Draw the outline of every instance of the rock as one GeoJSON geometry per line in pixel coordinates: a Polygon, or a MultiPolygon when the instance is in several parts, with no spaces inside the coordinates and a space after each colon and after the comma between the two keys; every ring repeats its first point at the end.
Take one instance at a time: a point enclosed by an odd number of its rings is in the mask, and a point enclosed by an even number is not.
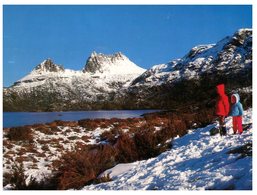
{"type": "Polygon", "coordinates": [[[37,65],[33,71],[40,72],[60,72],[58,71],[63,72],[64,70],[64,68],[60,65],[54,64],[54,63],[51,59],[47,59],[45,60],[41,63],[42,64],[37,65]]]}

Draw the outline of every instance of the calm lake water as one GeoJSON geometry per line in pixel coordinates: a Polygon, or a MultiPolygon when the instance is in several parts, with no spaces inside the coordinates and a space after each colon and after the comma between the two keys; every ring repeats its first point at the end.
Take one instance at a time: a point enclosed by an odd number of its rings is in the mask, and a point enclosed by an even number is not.
{"type": "Polygon", "coordinates": [[[109,119],[112,118],[123,118],[140,117],[142,114],[159,111],[157,110],[117,110],[113,111],[85,111],[63,112],[4,112],[3,115],[3,127],[12,127],[26,125],[30,125],[38,123],[46,123],[51,122],[55,120],[74,121],[82,119],[86,119],[105,118],[109,119]]]}

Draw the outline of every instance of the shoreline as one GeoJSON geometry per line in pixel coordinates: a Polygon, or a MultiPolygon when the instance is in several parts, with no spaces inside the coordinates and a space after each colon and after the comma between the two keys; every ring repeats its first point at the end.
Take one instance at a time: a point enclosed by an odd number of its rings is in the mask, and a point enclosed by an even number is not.
{"type": "Polygon", "coordinates": [[[160,110],[151,110],[147,109],[145,110],[110,110],[88,111],[79,111],[57,112],[4,112],[3,115],[3,128],[8,128],[24,126],[29,125],[44,124],[54,122],[55,120],[68,121],[76,121],[86,119],[103,119],[122,118],[120,119],[132,118],[137,117],[135,118],[140,118],[144,116],[144,114],[151,114],[157,113],[162,111],[160,110]],[[28,121],[12,126],[8,124],[12,123],[13,122],[9,120],[12,116],[14,114],[13,118],[14,117],[19,117],[20,122],[21,121],[28,121]]]}

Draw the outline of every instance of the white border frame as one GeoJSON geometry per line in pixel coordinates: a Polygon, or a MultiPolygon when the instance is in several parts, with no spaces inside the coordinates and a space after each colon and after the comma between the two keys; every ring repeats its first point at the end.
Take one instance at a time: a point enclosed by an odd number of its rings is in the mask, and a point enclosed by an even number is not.
{"type": "MultiPolygon", "coordinates": [[[[149,1],[143,0],[112,0],[90,0],[88,1],[78,0],[21,0],[2,0],[0,10],[0,18],[1,40],[0,38],[1,50],[0,56],[1,62],[0,70],[1,78],[0,76],[1,82],[0,86],[1,88],[1,92],[0,96],[1,100],[1,104],[0,109],[1,109],[0,116],[1,124],[0,122],[1,132],[0,134],[1,138],[1,161],[0,159],[1,166],[0,170],[1,176],[0,182],[1,188],[2,193],[15,193],[18,191],[3,191],[2,180],[2,156],[2,131],[3,127],[2,124],[3,104],[2,100],[3,88],[3,5],[62,5],[96,5],[100,4],[107,5],[157,5],[252,5],[253,21],[253,71],[252,75],[255,75],[255,56],[257,56],[256,46],[255,39],[256,35],[255,34],[256,24],[254,18],[256,18],[256,0],[204,0],[147,0],[149,1]]],[[[251,191],[226,191],[225,194],[240,193],[240,192],[247,193],[256,193],[256,140],[257,142],[255,132],[253,132],[253,190],[251,191]]],[[[131,194],[131,191],[75,191],[37,191],[37,193],[71,193],[88,193],[97,194],[102,192],[115,194],[113,193],[131,194]]],[[[213,193],[217,193],[217,191],[207,192],[209,191],[161,191],[161,193],[168,194],[178,193],[184,194],[213,193]]],[[[256,111],[256,101],[253,100],[253,131],[255,131],[256,111]]],[[[136,193],[141,195],[142,193],[160,193],[160,191],[155,192],[153,191],[144,191],[139,190],[137,191],[132,191],[132,193],[136,193]]],[[[255,97],[256,91],[256,79],[257,78],[253,77],[253,97],[255,97]]],[[[21,191],[17,192],[26,194],[31,193],[35,193],[32,191],[21,191]]],[[[224,191],[219,191],[218,193],[224,193],[224,191]]]]}

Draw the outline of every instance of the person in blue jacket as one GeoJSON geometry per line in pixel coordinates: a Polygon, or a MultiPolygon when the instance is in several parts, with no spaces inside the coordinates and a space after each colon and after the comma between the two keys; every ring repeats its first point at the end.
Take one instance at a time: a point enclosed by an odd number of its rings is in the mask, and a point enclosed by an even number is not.
{"type": "Polygon", "coordinates": [[[242,124],[243,108],[241,103],[240,102],[240,98],[238,94],[236,93],[237,94],[232,94],[231,98],[231,102],[232,104],[231,109],[229,115],[232,116],[233,124],[233,128],[234,134],[236,134],[238,130],[239,135],[240,133],[241,135],[243,131],[242,124]]]}

